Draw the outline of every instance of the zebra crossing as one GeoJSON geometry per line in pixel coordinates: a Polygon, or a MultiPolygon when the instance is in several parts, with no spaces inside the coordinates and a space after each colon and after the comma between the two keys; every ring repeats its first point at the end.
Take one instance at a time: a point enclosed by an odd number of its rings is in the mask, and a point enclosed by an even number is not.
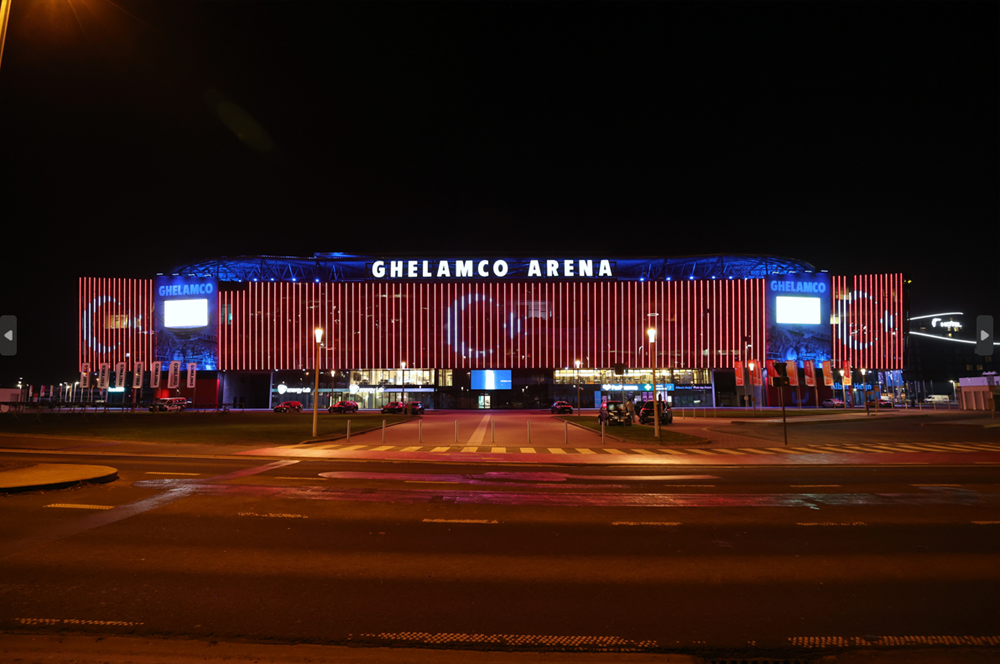
{"type": "Polygon", "coordinates": [[[292,452],[296,450],[327,450],[331,452],[415,452],[437,454],[544,454],[567,455],[625,455],[648,456],[690,456],[788,455],[869,454],[929,453],[967,453],[1000,452],[1000,445],[985,443],[866,443],[835,445],[821,445],[730,448],[668,448],[664,447],[644,448],[604,447],[464,445],[437,446],[431,445],[351,445],[336,443],[316,443],[284,446],[280,449],[292,452]]]}

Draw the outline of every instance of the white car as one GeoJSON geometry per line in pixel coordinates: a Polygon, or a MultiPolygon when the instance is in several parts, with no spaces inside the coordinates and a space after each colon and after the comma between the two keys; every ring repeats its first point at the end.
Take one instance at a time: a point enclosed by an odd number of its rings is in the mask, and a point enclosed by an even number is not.
{"type": "Polygon", "coordinates": [[[845,403],[843,400],[835,398],[825,399],[821,404],[821,407],[826,408],[845,408],[845,403]]]}
{"type": "Polygon", "coordinates": [[[181,411],[187,406],[187,399],[184,397],[173,397],[171,398],[162,398],[156,399],[149,409],[150,412],[181,411]]]}

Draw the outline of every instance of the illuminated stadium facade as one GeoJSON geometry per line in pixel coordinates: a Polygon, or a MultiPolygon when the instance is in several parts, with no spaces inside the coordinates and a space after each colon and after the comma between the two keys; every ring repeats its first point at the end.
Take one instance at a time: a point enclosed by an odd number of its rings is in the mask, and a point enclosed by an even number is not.
{"type": "MultiPolygon", "coordinates": [[[[883,390],[896,384],[904,355],[905,286],[902,274],[831,275],[803,261],[779,257],[729,255],[640,259],[467,256],[368,257],[318,253],[310,258],[258,256],[219,259],[181,266],[149,279],[81,278],[79,286],[80,372],[127,372],[129,382],[162,395],[179,393],[201,402],[245,403],[248,407],[267,407],[285,399],[311,404],[317,352],[313,329],[325,330],[319,357],[321,406],[346,398],[371,409],[403,396],[436,408],[546,407],[559,398],[575,402],[578,383],[585,408],[608,398],[651,398],[654,364],[659,386],[677,406],[737,405],[748,387],[737,387],[738,375],[753,383],[747,364],[770,368],[770,361],[795,361],[801,381],[794,400],[809,404],[832,394],[823,383],[823,361],[839,387],[841,369],[867,369],[879,377],[883,390]],[[817,368],[819,389],[806,388],[807,369],[817,368]],[[657,329],[656,344],[648,343],[647,328],[657,329]]],[[[768,401],[767,387],[757,387],[757,398],[768,401]]]]}

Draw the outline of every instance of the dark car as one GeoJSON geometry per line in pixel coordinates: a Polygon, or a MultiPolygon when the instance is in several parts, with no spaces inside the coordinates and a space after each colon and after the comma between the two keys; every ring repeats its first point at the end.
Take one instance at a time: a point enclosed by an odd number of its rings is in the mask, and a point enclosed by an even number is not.
{"type": "Polygon", "coordinates": [[[876,409],[893,408],[893,402],[887,399],[881,399],[879,400],[869,399],[866,404],[869,409],[876,409]]]}
{"type": "Polygon", "coordinates": [[[416,401],[412,401],[405,404],[403,412],[408,412],[411,414],[424,414],[425,410],[422,402],[416,401]]]}
{"type": "Polygon", "coordinates": [[[328,410],[329,413],[354,413],[358,411],[358,403],[351,401],[340,401],[330,406],[328,410]]]}
{"type": "Polygon", "coordinates": [[[551,409],[552,414],[565,413],[572,413],[574,409],[572,405],[565,401],[558,401],[552,404],[551,409]]]}
{"type": "Polygon", "coordinates": [[[388,414],[402,413],[405,406],[404,402],[393,401],[388,403],[382,407],[381,412],[382,414],[390,413],[388,414]]]}
{"type": "Polygon", "coordinates": [[[276,407],[274,408],[274,412],[278,413],[283,412],[302,412],[302,406],[301,402],[297,401],[287,401],[281,403],[276,407]]]}
{"type": "MultiPolygon", "coordinates": [[[[645,401],[639,412],[639,422],[642,424],[652,424],[654,421],[654,401],[645,401]]],[[[668,402],[660,401],[660,421],[661,425],[671,424],[673,419],[671,406],[668,402]]]]}
{"type": "Polygon", "coordinates": [[[625,407],[623,403],[619,401],[608,401],[602,405],[598,415],[599,422],[608,426],[616,424],[631,426],[632,422],[632,417],[625,407]]]}

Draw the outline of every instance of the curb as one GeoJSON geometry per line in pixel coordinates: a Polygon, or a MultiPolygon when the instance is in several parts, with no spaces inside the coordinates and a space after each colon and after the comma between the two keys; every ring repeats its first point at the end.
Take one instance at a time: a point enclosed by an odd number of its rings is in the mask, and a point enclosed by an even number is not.
{"type": "MultiPolygon", "coordinates": [[[[82,473],[75,477],[61,478],[56,481],[46,482],[38,481],[38,476],[48,472],[53,472],[56,467],[70,467],[74,464],[38,464],[28,468],[6,471],[0,474],[0,494],[8,494],[46,490],[58,490],[84,484],[98,484],[111,482],[118,479],[118,470],[108,466],[76,466],[82,473]],[[3,482],[19,476],[26,477],[26,483],[3,486],[3,482]]],[[[62,470],[64,474],[70,471],[62,470]]]]}

